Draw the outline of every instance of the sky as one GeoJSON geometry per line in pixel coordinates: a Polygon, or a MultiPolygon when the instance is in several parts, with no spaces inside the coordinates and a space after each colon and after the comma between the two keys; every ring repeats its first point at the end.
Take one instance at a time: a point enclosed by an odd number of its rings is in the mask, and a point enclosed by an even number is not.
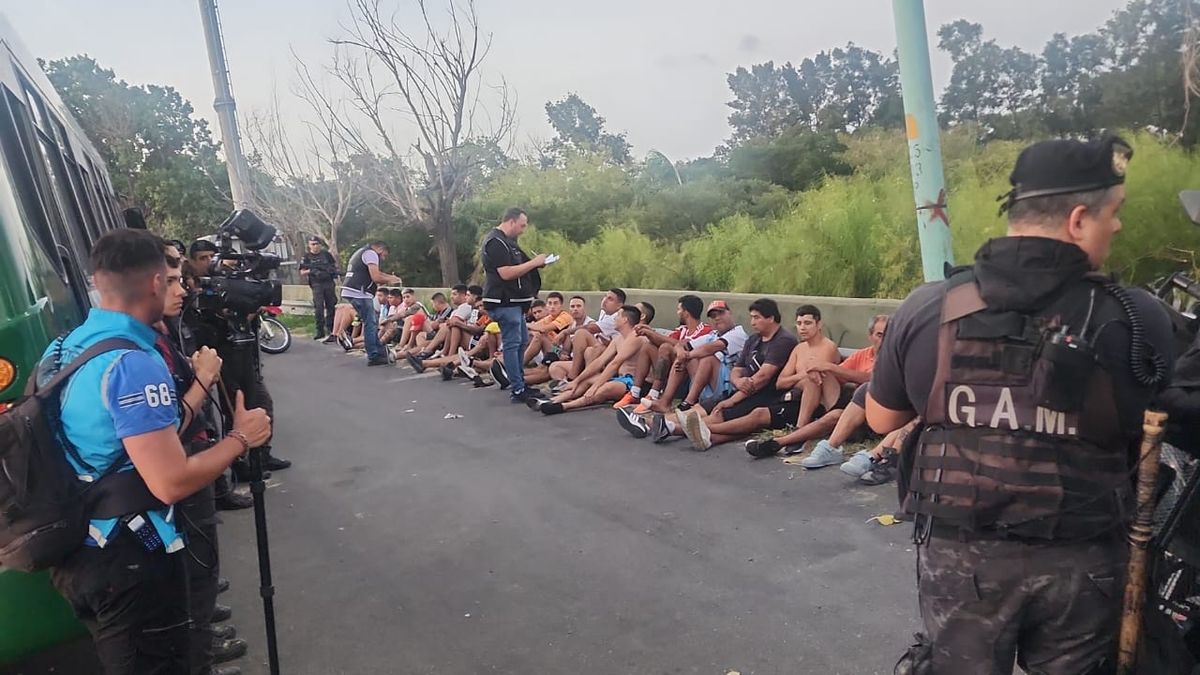
{"type": "MultiPolygon", "coordinates": [[[[575,91],[606,119],[609,132],[625,132],[638,158],[652,148],[675,160],[704,156],[729,137],[726,75],[739,66],[769,61],[794,62],[848,42],[890,54],[895,47],[892,3],[887,0],[606,0],[476,0],[482,29],[492,34],[492,50],[483,66],[487,83],[506,81],[517,97],[517,146],[553,136],[542,106],[575,91]]],[[[85,52],[132,84],[171,84],[192,102],[199,116],[212,120],[212,86],[196,0],[0,0],[0,7],[31,53],[49,60],[85,52]]],[[[301,111],[288,94],[293,77],[293,53],[314,68],[327,62],[333,50],[328,40],[340,34],[350,12],[344,0],[223,0],[219,5],[239,116],[266,109],[276,91],[289,126],[299,126],[301,111]]],[[[983,24],[986,38],[1037,52],[1056,31],[1072,35],[1094,30],[1127,0],[925,0],[932,47],[940,24],[963,18],[983,24]]],[[[950,59],[934,49],[932,68],[935,88],[940,91],[950,77],[950,59]]],[[[398,9],[401,23],[411,21],[416,0],[382,0],[398,9]]],[[[429,0],[430,7],[443,8],[445,0],[429,0]]]]}

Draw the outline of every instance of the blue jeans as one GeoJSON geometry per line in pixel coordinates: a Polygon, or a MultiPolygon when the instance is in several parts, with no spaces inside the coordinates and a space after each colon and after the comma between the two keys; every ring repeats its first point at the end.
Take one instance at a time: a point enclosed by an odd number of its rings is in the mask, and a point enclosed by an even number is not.
{"type": "Polygon", "coordinates": [[[356,311],[361,323],[364,343],[369,360],[377,360],[387,358],[379,339],[378,330],[378,317],[372,299],[348,298],[356,311]]]}
{"type": "Polygon", "coordinates": [[[524,308],[517,306],[505,306],[489,309],[489,316],[500,325],[503,347],[503,363],[509,379],[512,393],[519,394],[525,387],[523,374],[524,364],[524,353],[529,343],[529,337],[524,308]]]}

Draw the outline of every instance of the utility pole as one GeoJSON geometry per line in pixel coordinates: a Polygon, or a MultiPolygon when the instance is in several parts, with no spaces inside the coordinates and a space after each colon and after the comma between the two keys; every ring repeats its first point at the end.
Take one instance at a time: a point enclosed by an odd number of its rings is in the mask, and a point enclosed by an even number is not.
{"type": "Polygon", "coordinates": [[[236,116],[236,111],[215,0],[199,0],[199,4],[215,92],[214,108],[217,114],[223,148],[229,175],[232,200],[236,209],[249,208],[249,171],[242,151],[236,116]]]}
{"type": "Polygon", "coordinates": [[[946,265],[954,265],[935,99],[930,68],[929,49],[923,0],[893,0],[901,84],[913,187],[924,276],[926,282],[944,279],[946,265]]]}

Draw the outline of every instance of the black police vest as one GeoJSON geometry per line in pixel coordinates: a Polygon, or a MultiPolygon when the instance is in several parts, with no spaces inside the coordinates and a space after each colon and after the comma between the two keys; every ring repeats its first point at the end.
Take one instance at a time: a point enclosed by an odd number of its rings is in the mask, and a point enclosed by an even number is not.
{"type": "Polygon", "coordinates": [[[497,269],[502,266],[523,264],[530,260],[527,254],[510,238],[497,228],[493,228],[484,239],[481,251],[481,262],[486,276],[484,286],[483,302],[489,307],[512,306],[528,307],[536,298],[541,286],[540,272],[535,269],[520,277],[508,281],[501,278],[497,269]],[[491,260],[488,254],[489,243],[498,240],[508,251],[510,260],[504,261],[491,260]]]}
{"type": "Polygon", "coordinates": [[[950,280],[943,303],[938,338],[937,365],[905,503],[906,511],[933,518],[933,533],[951,537],[954,532],[990,537],[1035,540],[1083,540],[1122,527],[1131,491],[1128,461],[1131,438],[1121,430],[1112,378],[1089,352],[1082,354],[1056,333],[1064,323],[1077,335],[1094,296],[1098,318],[1118,315],[1119,305],[1096,283],[1082,278],[1054,301],[1034,314],[990,310],[981,297],[972,273],[950,280]]]}
{"type": "Polygon", "coordinates": [[[344,281],[343,286],[370,295],[375,293],[377,285],[372,279],[368,265],[363,262],[363,254],[371,248],[365,245],[354,252],[350,259],[344,281]]]}

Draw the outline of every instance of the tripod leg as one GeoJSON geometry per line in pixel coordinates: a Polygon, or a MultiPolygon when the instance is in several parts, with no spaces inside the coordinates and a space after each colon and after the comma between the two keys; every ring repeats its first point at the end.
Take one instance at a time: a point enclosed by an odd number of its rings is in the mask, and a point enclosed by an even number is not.
{"type": "Polygon", "coordinates": [[[263,603],[264,621],[266,630],[270,675],[276,675],[280,673],[274,608],[273,603],[274,588],[272,584],[265,502],[265,483],[263,479],[263,452],[259,449],[253,449],[250,453],[251,476],[250,488],[253,498],[256,536],[260,575],[260,594],[263,603]]]}

